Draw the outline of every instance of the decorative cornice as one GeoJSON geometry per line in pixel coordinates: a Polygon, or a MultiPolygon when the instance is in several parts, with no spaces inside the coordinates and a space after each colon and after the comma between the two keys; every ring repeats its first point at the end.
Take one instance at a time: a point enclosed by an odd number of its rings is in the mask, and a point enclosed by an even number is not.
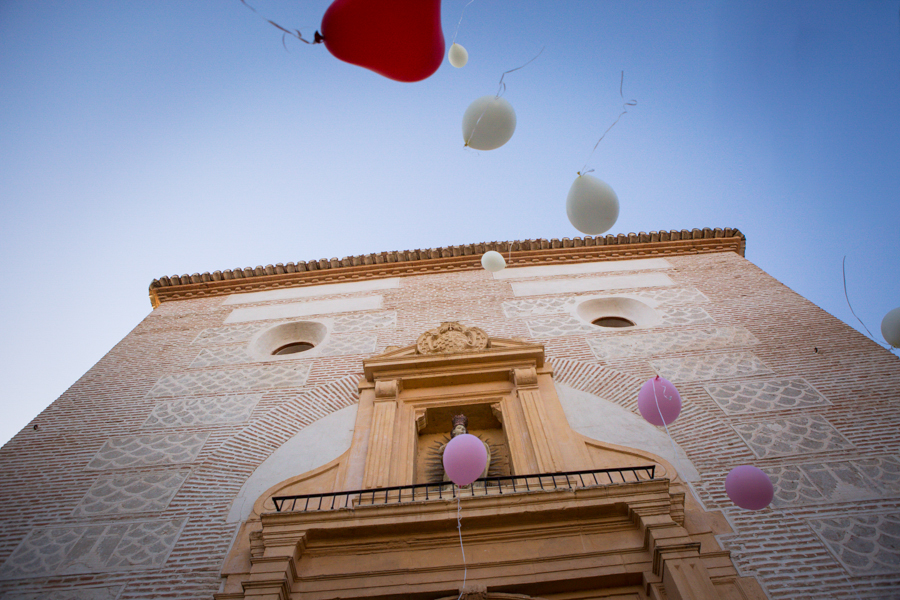
{"type": "Polygon", "coordinates": [[[580,238],[542,239],[507,242],[491,242],[422,250],[384,252],[350,257],[314,260],[188,275],[165,276],[153,280],[148,290],[153,308],[168,301],[227,295],[240,292],[259,291],[362,280],[481,269],[481,254],[493,249],[508,256],[507,264],[514,267],[629,259],[651,256],[659,257],[721,252],[736,252],[743,257],[745,250],[745,236],[737,229],[705,228],[689,230],[633,233],[580,238]]]}

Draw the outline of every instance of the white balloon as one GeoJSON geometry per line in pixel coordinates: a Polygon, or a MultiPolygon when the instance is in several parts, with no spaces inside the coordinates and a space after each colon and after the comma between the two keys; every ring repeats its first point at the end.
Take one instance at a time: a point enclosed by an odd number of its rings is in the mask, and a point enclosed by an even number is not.
{"type": "Polygon", "coordinates": [[[498,148],[508,142],[516,129],[516,117],[514,109],[509,102],[504,99],[489,95],[477,99],[470,104],[463,116],[462,127],[463,138],[467,146],[480,150],[490,150],[498,148]]]}
{"type": "Polygon", "coordinates": [[[457,43],[453,43],[449,49],[448,58],[451,65],[457,68],[462,68],[467,64],[468,58],[468,53],[464,47],[457,43]]]}
{"type": "Polygon", "coordinates": [[[607,231],[616,223],[619,213],[619,202],[616,194],[609,185],[593,176],[585,174],[577,177],[569,190],[566,203],[566,211],[571,224],[582,233],[590,235],[597,235],[607,231]]]}
{"type": "Polygon", "coordinates": [[[883,319],[881,325],[881,331],[884,338],[891,346],[900,348],[900,306],[888,312],[883,319]]]}
{"type": "Polygon", "coordinates": [[[482,257],[481,262],[484,269],[491,272],[497,272],[505,268],[506,264],[504,257],[498,252],[492,250],[485,253],[482,257]]]}

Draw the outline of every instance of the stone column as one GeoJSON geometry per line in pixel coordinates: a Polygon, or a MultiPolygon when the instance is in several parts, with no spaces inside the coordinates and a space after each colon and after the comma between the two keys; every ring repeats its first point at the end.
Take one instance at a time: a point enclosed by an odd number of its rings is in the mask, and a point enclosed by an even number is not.
{"type": "Polygon", "coordinates": [[[563,463],[555,443],[551,437],[548,417],[538,385],[538,377],[535,367],[524,369],[513,369],[512,376],[523,413],[528,434],[531,440],[538,471],[542,473],[560,471],[563,463]]]}
{"type": "Polygon", "coordinates": [[[377,381],[375,385],[375,399],[370,430],[363,484],[364,489],[386,487],[390,485],[392,450],[394,443],[397,403],[400,386],[397,380],[377,381]]]}

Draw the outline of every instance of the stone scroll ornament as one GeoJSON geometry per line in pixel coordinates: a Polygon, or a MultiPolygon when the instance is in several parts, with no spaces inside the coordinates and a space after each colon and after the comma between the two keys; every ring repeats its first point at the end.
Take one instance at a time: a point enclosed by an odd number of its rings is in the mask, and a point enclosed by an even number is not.
{"type": "Polygon", "coordinates": [[[416,349],[418,354],[426,355],[431,354],[446,354],[464,352],[475,352],[484,350],[489,347],[489,340],[487,334],[481,329],[474,327],[466,327],[457,322],[444,322],[438,328],[427,331],[418,337],[416,344],[416,349]]]}
{"type": "MultiPolygon", "coordinates": [[[[345,62],[366,68],[390,79],[403,82],[416,82],[430,77],[441,65],[446,47],[441,22],[441,0],[334,0],[323,16],[320,34],[317,30],[312,41],[305,39],[299,30],[287,29],[268,19],[262,18],[282,32],[284,42],[288,35],[307,44],[323,43],[332,55],[345,62]]],[[[240,0],[253,12],[259,14],[246,0],[240,0]]]]}

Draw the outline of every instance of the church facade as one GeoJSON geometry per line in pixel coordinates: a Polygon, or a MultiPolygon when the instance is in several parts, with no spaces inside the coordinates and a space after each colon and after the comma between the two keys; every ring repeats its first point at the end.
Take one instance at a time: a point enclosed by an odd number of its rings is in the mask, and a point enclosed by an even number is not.
{"type": "Polygon", "coordinates": [[[778,282],[744,258],[745,238],[737,229],[699,229],[557,240],[530,240],[378,254],[159,278],[150,285],[153,312],[53,404],[0,450],[0,600],[118,600],[172,598],[231,600],[323,600],[331,598],[697,600],[701,599],[900,598],[900,363],[897,358],[778,282]],[[480,437],[489,460],[479,480],[463,488],[452,485],[442,467],[443,449],[460,432],[480,437]],[[763,469],[775,486],[775,500],[764,510],[746,512],[729,501],[723,482],[731,468],[747,464],[763,469]],[[681,415],[667,430],[647,423],[637,411],[637,391],[657,374],[674,383],[684,401],[681,415]],[[479,263],[486,250],[503,252],[508,268],[489,274],[479,263]]]}

